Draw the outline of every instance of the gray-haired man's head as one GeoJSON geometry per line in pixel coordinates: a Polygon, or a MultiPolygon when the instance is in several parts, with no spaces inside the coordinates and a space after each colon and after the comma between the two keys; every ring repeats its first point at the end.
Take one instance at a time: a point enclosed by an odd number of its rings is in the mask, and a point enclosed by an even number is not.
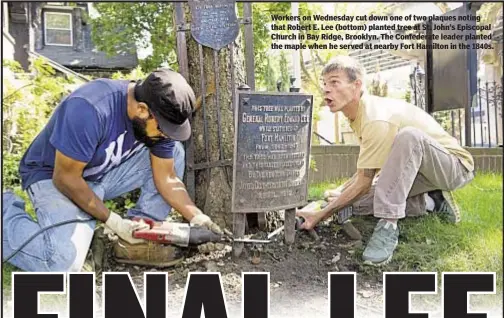
{"type": "Polygon", "coordinates": [[[354,58],[347,56],[338,56],[329,61],[329,63],[322,69],[324,99],[331,112],[341,111],[348,105],[359,100],[363,88],[363,84],[365,75],[365,71],[361,64],[354,58]]]}

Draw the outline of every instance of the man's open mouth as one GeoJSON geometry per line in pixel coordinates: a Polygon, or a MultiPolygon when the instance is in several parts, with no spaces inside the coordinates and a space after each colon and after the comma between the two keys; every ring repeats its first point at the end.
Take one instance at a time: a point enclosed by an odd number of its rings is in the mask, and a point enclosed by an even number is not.
{"type": "Polygon", "coordinates": [[[332,99],[328,98],[324,98],[325,103],[326,105],[330,105],[332,103],[332,99]]]}

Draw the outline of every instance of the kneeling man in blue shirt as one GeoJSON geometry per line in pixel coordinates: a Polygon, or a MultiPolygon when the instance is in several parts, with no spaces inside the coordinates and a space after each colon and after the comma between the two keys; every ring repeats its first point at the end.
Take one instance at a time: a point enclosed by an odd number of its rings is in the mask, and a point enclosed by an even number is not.
{"type": "Polygon", "coordinates": [[[8,257],[35,233],[51,225],[73,219],[81,219],[85,221],[65,224],[43,231],[8,261],[24,271],[80,271],[83,265],[94,234],[96,220],[102,221],[107,229],[129,244],[140,243],[132,235],[133,230],[146,225],[130,220],[134,217],[144,217],[159,221],[165,220],[173,207],[192,224],[206,227],[219,234],[220,228],[192,202],[182,181],[185,165],[184,150],[181,143],[190,137],[191,129],[188,119],[195,106],[195,94],[182,75],[168,69],[158,69],[142,81],[134,82],[120,80],[98,79],[85,84],[65,98],[55,110],[48,123],[31,144],[21,160],[19,169],[23,188],[27,192],[38,217],[36,222],[25,212],[22,200],[10,192],[3,194],[3,258],[8,257]],[[135,208],[128,210],[128,218],[123,218],[116,213],[107,209],[103,201],[118,197],[136,189],[141,189],[141,194],[135,208]]]}

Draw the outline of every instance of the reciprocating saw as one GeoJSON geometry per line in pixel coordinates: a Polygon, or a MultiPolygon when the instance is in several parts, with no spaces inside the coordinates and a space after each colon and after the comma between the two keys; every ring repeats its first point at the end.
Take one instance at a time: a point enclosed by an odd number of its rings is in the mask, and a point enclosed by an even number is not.
{"type": "Polygon", "coordinates": [[[269,243],[269,240],[257,240],[245,238],[241,239],[236,239],[227,234],[218,234],[206,228],[197,226],[191,226],[187,223],[167,222],[160,222],[142,218],[135,218],[132,220],[139,222],[143,222],[149,225],[149,229],[138,230],[133,233],[133,237],[163,244],[171,244],[183,247],[198,245],[209,242],[220,242],[225,241],[249,243],[269,243]]]}

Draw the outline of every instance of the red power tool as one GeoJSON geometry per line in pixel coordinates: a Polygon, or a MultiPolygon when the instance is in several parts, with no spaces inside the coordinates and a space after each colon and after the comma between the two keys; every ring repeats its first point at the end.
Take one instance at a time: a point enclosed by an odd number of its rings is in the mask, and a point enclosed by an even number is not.
{"type": "Polygon", "coordinates": [[[208,242],[221,242],[224,238],[220,235],[215,233],[208,229],[201,227],[190,226],[188,223],[160,222],[145,218],[133,218],[134,221],[147,223],[151,228],[144,230],[138,230],[133,233],[133,237],[157,242],[161,244],[171,244],[186,247],[190,245],[197,245],[208,242]]]}

